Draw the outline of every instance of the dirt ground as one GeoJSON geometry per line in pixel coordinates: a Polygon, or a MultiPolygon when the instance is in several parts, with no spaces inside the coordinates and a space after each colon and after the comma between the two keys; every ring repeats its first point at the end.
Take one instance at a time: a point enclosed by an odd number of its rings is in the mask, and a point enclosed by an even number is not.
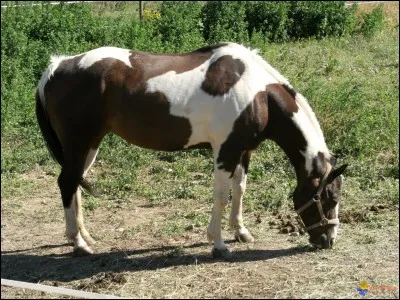
{"type": "MultiPolygon", "coordinates": [[[[333,250],[315,250],[308,245],[307,235],[295,237],[279,233],[279,217],[261,213],[244,215],[246,224],[257,240],[252,244],[235,243],[225,220],[223,234],[234,254],[231,261],[214,260],[210,253],[211,248],[206,239],[206,226],[190,226],[183,231],[167,231],[165,226],[171,218],[176,219],[180,212],[196,211],[205,213],[210,218],[211,203],[197,203],[191,200],[179,199],[170,204],[152,205],[142,199],[132,199],[128,204],[102,200],[100,207],[91,212],[85,211],[85,219],[88,230],[98,242],[94,247],[95,254],[89,257],[77,258],[71,256],[72,247],[68,245],[64,236],[64,216],[55,176],[34,171],[17,179],[24,182],[24,192],[15,192],[14,196],[1,199],[1,270],[2,278],[39,283],[131,298],[353,298],[398,298],[399,275],[399,239],[398,210],[385,207],[367,207],[362,211],[346,216],[339,232],[338,242],[333,250]],[[362,280],[381,289],[372,290],[363,297],[356,292],[362,280]],[[362,215],[372,214],[373,222],[363,221],[362,215]],[[395,291],[382,290],[382,286],[398,287],[395,291]]],[[[60,295],[2,286],[1,298],[68,298],[60,295]]]]}

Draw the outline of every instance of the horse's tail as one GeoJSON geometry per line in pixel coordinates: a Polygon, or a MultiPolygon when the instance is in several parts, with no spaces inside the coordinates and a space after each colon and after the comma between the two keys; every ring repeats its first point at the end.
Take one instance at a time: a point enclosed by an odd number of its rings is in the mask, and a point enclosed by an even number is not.
{"type": "MultiPolygon", "coordinates": [[[[64,159],[63,154],[63,148],[61,143],[48,118],[44,105],[44,99],[42,99],[38,89],[36,93],[36,115],[39,126],[46,145],[51,155],[58,163],[62,168],[64,159]]],[[[82,178],[79,185],[92,195],[97,196],[98,194],[91,186],[86,179],[82,178]]]]}
{"type": "Polygon", "coordinates": [[[47,116],[47,114],[43,105],[44,101],[40,97],[39,90],[36,93],[36,115],[39,126],[43,137],[47,147],[52,157],[58,162],[60,166],[63,166],[63,148],[60,141],[57,136],[47,116]]]}

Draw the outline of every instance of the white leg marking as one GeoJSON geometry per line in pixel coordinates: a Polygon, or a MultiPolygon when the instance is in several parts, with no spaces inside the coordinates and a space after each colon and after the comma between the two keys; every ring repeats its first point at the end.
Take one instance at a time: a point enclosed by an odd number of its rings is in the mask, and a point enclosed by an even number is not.
{"type": "Polygon", "coordinates": [[[242,204],[243,196],[245,192],[246,188],[247,175],[245,173],[243,166],[239,164],[236,168],[235,172],[232,179],[232,205],[230,217],[229,221],[231,228],[235,229],[235,236],[241,237],[239,236],[247,237],[249,240],[248,241],[252,240],[252,237],[247,229],[243,224],[242,211],[242,204]]]}
{"type": "MultiPolygon", "coordinates": [[[[95,243],[95,241],[90,235],[86,229],[84,225],[84,220],[82,208],[81,191],[79,187],[73,199],[75,203],[76,212],[77,224],[81,235],[86,242],[90,245],[96,244],[95,243]]],[[[86,159],[84,168],[83,177],[84,178],[86,177],[88,172],[90,168],[93,164],[96,158],[98,151],[98,149],[90,149],[86,159]]]]}
{"type": "Polygon", "coordinates": [[[79,187],[74,197],[74,199],[76,211],[77,225],[79,229],[79,231],[84,240],[90,245],[94,245],[95,244],[95,240],[91,237],[89,233],[86,229],[84,225],[83,211],[82,208],[81,191],[79,187]]]}
{"type": "MultiPolygon", "coordinates": [[[[78,228],[78,225],[76,217],[75,205],[75,201],[76,200],[72,199],[70,207],[64,209],[65,213],[66,225],[66,232],[67,238],[71,240],[74,244],[74,252],[78,249],[80,249],[86,252],[92,253],[86,242],[82,238],[78,228]]],[[[76,196],[77,195],[72,196],[75,198],[76,196]]]]}
{"type": "Polygon", "coordinates": [[[222,231],[221,224],[223,211],[225,207],[228,203],[228,199],[231,181],[229,177],[231,173],[218,169],[218,168],[215,162],[214,166],[214,204],[210,223],[208,227],[208,239],[210,243],[214,240],[214,247],[219,250],[223,250],[227,249],[227,248],[223,241],[222,236],[222,231]]]}
{"type": "MultiPolygon", "coordinates": [[[[332,232],[331,238],[334,243],[335,241],[336,240],[339,227],[339,225],[334,225],[332,232]]],[[[339,203],[338,203],[335,208],[335,218],[338,218],[339,212],[339,203]]]]}

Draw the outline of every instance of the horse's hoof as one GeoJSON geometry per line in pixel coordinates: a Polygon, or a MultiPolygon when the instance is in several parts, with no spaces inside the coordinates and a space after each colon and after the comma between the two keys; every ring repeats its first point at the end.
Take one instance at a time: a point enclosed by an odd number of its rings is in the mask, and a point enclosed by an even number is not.
{"type": "Polygon", "coordinates": [[[245,233],[241,234],[235,233],[235,239],[237,242],[248,243],[254,242],[254,237],[249,233],[245,233]]]}
{"type": "Polygon", "coordinates": [[[80,257],[87,256],[93,254],[93,250],[90,249],[90,247],[86,247],[82,248],[78,247],[73,250],[73,256],[76,257],[80,257]]]}
{"type": "Polygon", "coordinates": [[[96,241],[89,235],[82,235],[82,237],[89,246],[92,246],[96,244],[96,241]]]}
{"type": "Polygon", "coordinates": [[[221,258],[225,260],[228,260],[232,258],[232,254],[228,248],[221,250],[214,247],[212,250],[212,255],[214,259],[216,259],[221,258]]]}

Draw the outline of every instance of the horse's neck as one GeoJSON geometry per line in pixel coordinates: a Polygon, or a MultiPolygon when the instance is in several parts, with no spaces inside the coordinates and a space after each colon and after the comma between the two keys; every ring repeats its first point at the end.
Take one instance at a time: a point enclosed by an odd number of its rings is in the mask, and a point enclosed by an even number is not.
{"type": "MultiPolygon", "coordinates": [[[[269,100],[269,123],[267,127],[267,138],[275,141],[286,154],[294,168],[296,173],[297,179],[301,180],[310,174],[314,168],[313,163],[316,157],[323,156],[330,156],[321,130],[313,112],[306,102],[307,106],[300,102],[293,99],[298,107],[298,111],[288,115],[288,106],[294,103],[281,101],[277,104],[277,100],[273,98],[269,100]]],[[[300,101],[306,101],[304,98],[300,101]]]]}

